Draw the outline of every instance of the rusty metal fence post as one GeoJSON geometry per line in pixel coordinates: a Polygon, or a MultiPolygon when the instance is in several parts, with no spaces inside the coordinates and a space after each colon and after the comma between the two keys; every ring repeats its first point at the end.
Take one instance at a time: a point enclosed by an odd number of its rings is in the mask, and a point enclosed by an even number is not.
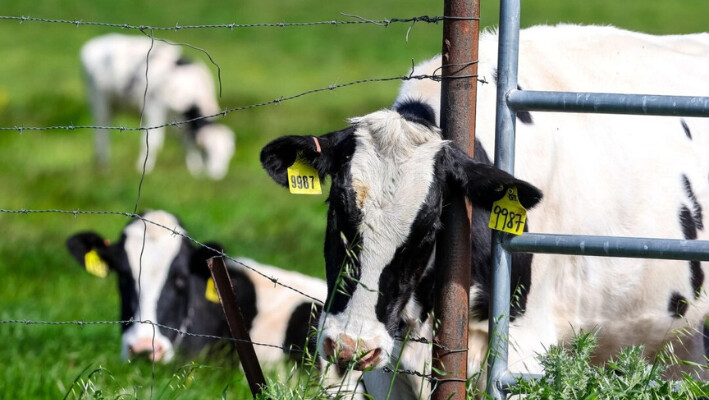
{"type": "MultiPolygon", "coordinates": [[[[444,228],[438,238],[438,247],[436,252],[435,315],[439,322],[434,338],[433,356],[434,384],[433,400],[454,399],[466,399],[468,325],[471,248],[470,232],[471,208],[463,193],[453,193],[447,201],[442,218],[444,228]]],[[[474,151],[477,84],[479,15],[479,0],[445,0],[444,12],[442,60],[441,126],[444,138],[451,140],[459,147],[472,156],[474,151]]]]}
{"type": "Polygon", "coordinates": [[[222,257],[213,257],[207,260],[207,264],[211,273],[231,334],[236,340],[234,345],[236,349],[254,399],[267,385],[247,329],[245,322],[235,295],[233,289],[226,265],[222,257]]]}

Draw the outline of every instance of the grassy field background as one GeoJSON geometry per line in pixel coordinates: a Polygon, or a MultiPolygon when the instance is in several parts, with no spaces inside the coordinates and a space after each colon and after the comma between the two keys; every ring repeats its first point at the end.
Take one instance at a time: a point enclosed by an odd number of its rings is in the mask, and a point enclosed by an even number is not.
{"type": "MultiPolygon", "coordinates": [[[[165,209],[179,215],[190,234],[200,240],[220,240],[232,255],[245,255],[260,261],[323,277],[322,245],[325,220],[324,197],[291,196],[271,182],[258,164],[258,152],[270,139],[287,134],[323,133],[343,127],[347,118],[391,105],[399,82],[364,84],[306,96],[280,104],[231,113],[223,119],[238,135],[238,147],[227,178],[219,182],[193,179],[187,172],[178,137],[169,135],[154,172],[144,179],[138,210],[165,209]]],[[[418,22],[407,35],[409,24],[320,26],[277,28],[206,29],[156,32],[156,37],[192,44],[207,50],[221,67],[223,91],[220,103],[226,109],[294,95],[308,90],[363,79],[396,76],[407,73],[413,58],[417,63],[439,52],[442,25],[418,22]]],[[[0,399],[63,398],[77,377],[85,381],[90,372],[102,367],[107,372],[93,376],[109,399],[124,393],[129,397],[154,398],[247,398],[248,390],[242,375],[226,365],[200,365],[186,380],[185,362],[153,366],[146,362],[124,363],[119,357],[119,327],[114,325],[67,326],[10,324],[0,323],[0,399]]],[[[0,213],[0,320],[93,321],[117,319],[119,309],[114,276],[102,280],[88,275],[73,262],[63,245],[66,237],[80,230],[93,229],[114,240],[128,220],[121,216],[0,213]]],[[[140,174],[134,169],[140,134],[133,132],[112,132],[112,167],[104,172],[93,167],[92,131],[0,131],[0,210],[94,210],[132,212],[136,203],[140,174]]],[[[0,127],[91,124],[77,54],[83,42],[96,35],[122,30],[115,28],[0,19],[0,127]]],[[[345,2],[291,1],[224,1],[140,0],[78,2],[55,0],[37,0],[30,2],[4,2],[1,12],[5,15],[160,26],[233,23],[308,22],[348,18],[343,13],[375,19],[441,15],[442,4],[424,0],[364,0],[345,2]]],[[[707,30],[709,3],[704,0],[652,0],[628,2],[613,0],[524,0],[522,25],[564,22],[610,24],[655,33],[683,33],[707,30]]],[[[496,26],[498,10],[496,2],[482,2],[482,26],[496,26]]],[[[136,115],[120,114],[113,125],[137,126],[136,115]]],[[[184,49],[192,58],[205,58],[200,52],[184,49]]]]}

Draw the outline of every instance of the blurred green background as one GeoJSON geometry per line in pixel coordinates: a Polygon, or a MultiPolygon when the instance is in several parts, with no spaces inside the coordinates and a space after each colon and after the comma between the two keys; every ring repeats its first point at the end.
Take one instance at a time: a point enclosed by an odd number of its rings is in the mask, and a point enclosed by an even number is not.
{"type": "MultiPolygon", "coordinates": [[[[306,96],[276,105],[230,113],[222,120],[236,131],[238,146],[227,179],[218,182],[194,179],[187,173],[178,134],[169,135],[154,172],[145,178],[138,210],[165,209],[179,215],[190,234],[198,240],[220,240],[231,255],[244,255],[259,261],[323,277],[322,243],[325,224],[325,197],[293,196],[270,181],[257,162],[260,148],[272,139],[287,134],[323,133],[343,127],[347,118],[391,105],[400,82],[363,84],[306,96]]],[[[311,26],[307,27],[208,29],[155,32],[158,38],[189,43],[207,50],[222,69],[223,94],[219,102],[223,108],[242,107],[354,80],[397,76],[409,72],[411,61],[420,62],[440,51],[442,24],[418,24],[311,26]]],[[[86,381],[87,373],[101,366],[108,371],[100,379],[104,395],[149,398],[152,385],[155,398],[243,398],[249,395],[243,377],[226,365],[213,365],[198,369],[185,381],[181,363],[154,368],[148,362],[123,363],[119,357],[119,328],[113,325],[69,326],[32,326],[0,323],[0,398],[63,398],[76,378],[86,381]]],[[[118,303],[114,275],[102,280],[85,274],[70,258],[63,245],[66,238],[79,230],[93,229],[114,240],[128,220],[121,216],[0,213],[0,320],[86,321],[118,319],[118,303]]],[[[91,130],[58,131],[0,131],[0,210],[103,210],[132,212],[136,202],[140,175],[134,168],[139,146],[138,132],[112,132],[112,166],[106,171],[94,169],[91,130]]],[[[91,125],[78,59],[79,47],[94,35],[125,30],[95,26],[0,20],[0,126],[91,125]]],[[[376,19],[442,15],[443,3],[422,0],[294,1],[228,1],[136,0],[79,2],[62,0],[2,1],[2,15],[161,26],[238,23],[306,22],[353,19],[341,13],[376,19]]],[[[655,33],[683,33],[707,30],[708,1],[704,0],[656,0],[634,1],[600,0],[523,0],[522,25],[564,22],[608,24],[655,33]]],[[[482,1],[482,27],[497,25],[498,2],[482,1]]],[[[118,115],[112,125],[137,126],[137,115],[126,113],[118,115]]],[[[204,55],[187,47],[184,51],[192,58],[205,59],[204,55]]]]}

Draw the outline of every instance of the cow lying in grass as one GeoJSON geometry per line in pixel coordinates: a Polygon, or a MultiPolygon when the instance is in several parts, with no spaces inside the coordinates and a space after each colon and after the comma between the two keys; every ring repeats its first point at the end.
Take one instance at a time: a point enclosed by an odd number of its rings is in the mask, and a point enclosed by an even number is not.
{"type": "MultiPolygon", "coordinates": [[[[84,232],[73,235],[67,241],[67,247],[74,258],[89,271],[104,276],[110,271],[116,271],[121,305],[121,321],[148,321],[159,324],[132,322],[122,326],[122,357],[127,358],[143,353],[155,361],[169,362],[177,354],[190,357],[209,351],[213,346],[226,344],[214,338],[181,334],[177,331],[227,338],[231,337],[221,306],[207,289],[210,275],[205,261],[217,254],[206,247],[195,248],[189,240],[162,227],[135,219],[123,229],[118,241],[111,244],[96,232],[84,232]]],[[[235,262],[228,260],[229,274],[252,340],[259,360],[263,365],[274,366],[287,359],[300,362],[305,351],[311,355],[315,354],[315,323],[323,306],[288,288],[275,284],[265,275],[315,298],[325,299],[327,285],[322,280],[291,271],[261,264],[249,259],[240,258],[235,262]]],[[[343,379],[338,376],[338,370],[318,361],[317,368],[326,369],[326,383],[334,386],[333,391],[353,389],[357,384],[357,371],[343,379]]],[[[152,211],[142,215],[144,219],[184,234],[185,230],[175,216],[163,211],[152,211]]],[[[210,248],[221,251],[219,244],[210,244],[210,248]]]]}
{"type": "MultiPolygon", "coordinates": [[[[399,362],[400,368],[430,372],[430,347],[409,342],[402,353],[401,337],[431,337],[435,237],[441,226],[442,199],[451,191],[462,191],[476,208],[473,213],[468,368],[470,375],[482,370],[487,352],[490,291],[490,231],[487,226],[491,203],[502,197],[506,189],[516,185],[522,206],[534,207],[545,192],[545,201],[529,213],[529,231],[554,233],[706,239],[703,212],[709,205],[709,124],[706,119],[568,114],[518,113],[517,170],[521,181],[492,167],[486,153],[494,148],[497,36],[493,31],[481,35],[476,150],[472,159],[440,137],[440,84],[434,80],[408,81],[402,87],[394,108],[351,119],[346,129],[318,136],[288,136],[274,140],[261,151],[262,166],[276,182],[287,187],[286,170],[298,156],[316,169],[321,177],[331,177],[325,248],[328,294],[334,297],[331,308],[321,315],[321,352],[362,369],[390,367],[399,362]]],[[[567,343],[576,331],[598,332],[597,362],[605,361],[623,347],[643,344],[650,359],[668,347],[678,359],[704,364],[701,326],[709,311],[709,300],[705,288],[706,266],[699,262],[514,254],[512,261],[512,302],[510,336],[510,368],[512,372],[542,372],[536,356],[553,344],[567,343]]],[[[651,36],[608,27],[535,26],[521,32],[519,83],[523,89],[629,92],[687,95],[709,95],[709,35],[651,36]]],[[[431,388],[414,375],[398,375],[406,380],[394,398],[425,397],[431,388]]],[[[363,380],[376,399],[385,398],[389,383],[366,372],[363,380]]],[[[414,75],[438,72],[442,60],[437,57],[416,67],[414,75]]],[[[677,366],[676,371],[705,372],[692,366],[677,366]]]]}
{"type": "MultiPolygon", "coordinates": [[[[221,179],[227,174],[230,161],[235,151],[235,135],[227,126],[200,117],[217,114],[220,110],[216,99],[213,78],[206,65],[200,62],[191,62],[184,58],[179,47],[145,37],[109,34],[89,40],[81,49],[81,60],[84,71],[95,124],[99,126],[109,126],[112,113],[117,107],[126,107],[144,111],[142,125],[146,127],[154,127],[164,125],[170,117],[180,121],[189,121],[183,129],[183,142],[185,146],[187,167],[194,176],[205,175],[212,179],[221,179]]],[[[157,155],[164,142],[164,127],[149,130],[147,144],[144,132],[137,164],[138,171],[153,171],[157,155]]],[[[100,164],[107,164],[109,156],[108,131],[98,129],[95,133],[97,160],[100,164]]]]}

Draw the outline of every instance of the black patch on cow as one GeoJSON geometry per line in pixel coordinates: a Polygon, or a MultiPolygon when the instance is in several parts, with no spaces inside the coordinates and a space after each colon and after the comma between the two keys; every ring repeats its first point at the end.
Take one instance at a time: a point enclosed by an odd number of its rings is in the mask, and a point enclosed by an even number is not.
{"type": "Polygon", "coordinates": [[[434,181],[431,186],[424,202],[418,212],[413,222],[407,239],[396,251],[393,258],[383,270],[379,278],[378,289],[378,298],[375,308],[377,319],[384,324],[388,332],[393,336],[397,335],[398,331],[402,325],[401,313],[409,300],[415,292],[421,280],[434,248],[436,240],[436,235],[441,226],[440,216],[442,209],[442,195],[439,182],[434,181]]]}
{"type": "Polygon", "coordinates": [[[344,311],[361,275],[361,267],[359,259],[361,235],[357,232],[362,218],[360,211],[356,204],[356,195],[351,182],[350,163],[348,158],[338,171],[333,177],[329,196],[327,202],[329,203],[327,224],[324,249],[326,268],[326,278],[330,297],[327,301],[327,312],[334,314],[344,311]]]}
{"type": "MultiPolygon", "coordinates": [[[[529,125],[533,124],[532,114],[528,111],[517,111],[516,115],[520,122],[524,124],[529,125]]],[[[520,85],[516,85],[518,90],[523,90],[520,85]]]]}
{"type": "MultiPolygon", "coordinates": [[[[193,249],[189,240],[183,237],[182,243],[178,252],[170,265],[167,278],[160,292],[157,304],[157,322],[168,327],[179,328],[182,321],[186,318],[188,305],[188,292],[189,266],[193,249]]],[[[176,337],[177,333],[174,329],[170,329],[160,326],[160,332],[172,342],[176,337]]]]}
{"type": "Polygon", "coordinates": [[[183,113],[184,117],[184,120],[189,121],[187,124],[189,132],[193,135],[201,128],[212,123],[203,116],[198,106],[194,105],[187,110],[183,113]]]}
{"type": "Polygon", "coordinates": [[[692,140],[692,135],[690,130],[685,120],[684,119],[680,119],[680,121],[686,136],[691,140],[692,140]]]}
{"type": "Polygon", "coordinates": [[[679,214],[679,218],[684,238],[688,240],[695,240],[697,237],[697,229],[695,221],[693,216],[689,209],[684,205],[682,205],[679,214]]]}
{"type": "Polygon", "coordinates": [[[701,262],[697,260],[693,260],[689,262],[690,266],[691,278],[691,282],[694,292],[695,299],[699,298],[701,294],[701,290],[704,282],[704,273],[701,267],[701,262]]]}
{"type": "Polygon", "coordinates": [[[677,292],[673,292],[669,301],[668,310],[673,318],[681,318],[685,315],[688,308],[688,303],[686,298],[677,292]]]}
{"type": "Polygon", "coordinates": [[[685,192],[692,204],[692,217],[694,221],[697,230],[704,230],[703,219],[703,210],[697,199],[695,194],[693,191],[691,183],[687,176],[683,174],[682,179],[685,192]]]}
{"type": "MultiPolygon", "coordinates": [[[[533,124],[533,120],[532,117],[531,112],[527,111],[517,111],[516,115],[520,122],[524,124],[529,125],[533,124]]],[[[497,86],[498,80],[498,70],[495,68],[492,73],[492,78],[497,86]]],[[[523,90],[519,83],[517,86],[517,90],[523,90]]]]}
{"type": "Polygon", "coordinates": [[[178,66],[182,66],[189,65],[193,64],[193,61],[185,56],[183,55],[182,55],[175,61],[175,65],[178,66]]]}
{"type": "Polygon", "coordinates": [[[402,115],[406,120],[423,125],[430,129],[436,126],[435,112],[431,106],[420,101],[412,100],[406,100],[395,107],[395,111],[402,115]]]}
{"type": "Polygon", "coordinates": [[[288,321],[283,346],[284,350],[289,354],[291,359],[296,362],[301,361],[304,350],[307,348],[309,354],[314,355],[316,350],[317,342],[316,328],[322,306],[308,302],[303,302],[295,308],[288,321]]]}

